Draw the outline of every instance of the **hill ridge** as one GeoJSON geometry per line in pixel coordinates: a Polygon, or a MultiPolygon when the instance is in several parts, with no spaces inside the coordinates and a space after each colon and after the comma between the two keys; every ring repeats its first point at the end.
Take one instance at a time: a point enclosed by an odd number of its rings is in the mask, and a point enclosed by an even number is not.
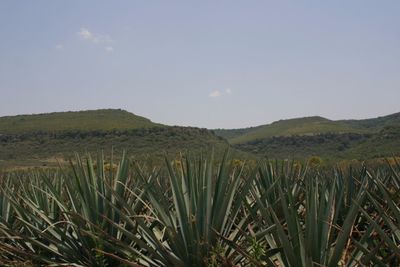
{"type": "Polygon", "coordinates": [[[69,111],[45,113],[33,114],[26,114],[11,116],[6,116],[0,117],[0,133],[7,133],[7,134],[28,132],[47,131],[84,130],[82,131],[93,130],[133,129],[163,126],[161,124],[155,123],[149,119],[121,109],[97,109],[95,110],[69,111]]]}
{"type": "Polygon", "coordinates": [[[232,144],[244,143],[249,141],[277,136],[307,135],[312,134],[337,133],[360,133],[358,134],[377,132],[381,130],[386,126],[400,125],[400,112],[378,117],[358,120],[354,119],[344,120],[332,120],[319,116],[311,116],[280,120],[267,124],[244,128],[228,129],[214,129],[215,134],[227,139],[232,144]]]}
{"type": "Polygon", "coordinates": [[[315,155],[326,158],[339,159],[345,159],[389,156],[393,154],[398,154],[400,145],[400,112],[376,118],[357,120],[332,120],[317,116],[302,117],[277,121],[270,124],[233,130],[211,130],[194,127],[169,126],[155,123],[148,119],[120,109],[98,109],[96,110],[73,111],[45,113],[26,115],[6,116],[0,117],[0,166],[33,165],[44,164],[59,156],[66,159],[71,152],[82,151],[95,151],[99,149],[104,149],[108,150],[113,147],[119,151],[127,149],[137,156],[144,155],[150,155],[155,158],[163,157],[162,151],[168,151],[174,154],[187,149],[200,151],[209,147],[216,147],[218,151],[231,147],[246,158],[257,157],[266,155],[271,158],[297,158],[302,159],[315,155]]]}

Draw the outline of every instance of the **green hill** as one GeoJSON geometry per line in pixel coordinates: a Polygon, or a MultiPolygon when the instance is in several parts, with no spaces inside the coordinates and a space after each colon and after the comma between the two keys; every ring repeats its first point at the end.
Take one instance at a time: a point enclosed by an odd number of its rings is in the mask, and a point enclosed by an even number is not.
{"type": "Polygon", "coordinates": [[[334,121],[321,117],[315,116],[313,117],[297,118],[277,121],[270,124],[249,128],[229,130],[214,130],[216,134],[229,140],[230,143],[237,144],[263,138],[267,138],[275,136],[309,135],[312,135],[322,133],[343,133],[354,132],[356,133],[363,132],[363,129],[359,129],[352,127],[350,123],[346,123],[341,121],[334,121]]]}
{"type": "Polygon", "coordinates": [[[328,133],[361,133],[377,133],[387,126],[400,126],[400,113],[396,113],[391,115],[376,118],[360,120],[340,120],[336,121],[317,116],[291,119],[278,121],[268,124],[255,127],[236,129],[217,129],[213,131],[220,136],[227,139],[232,144],[237,144],[251,141],[259,139],[281,136],[308,135],[312,135],[328,133]]]}
{"type": "Polygon", "coordinates": [[[107,156],[112,150],[117,154],[123,150],[138,158],[150,158],[156,160],[161,159],[166,152],[173,155],[186,150],[195,151],[206,150],[213,146],[218,154],[229,146],[226,140],[216,135],[212,131],[191,127],[166,126],[154,123],[147,119],[122,110],[101,110],[70,112],[61,112],[45,114],[0,117],[0,167],[19,166],[54,166],[58,160],[64,161],[72,156],[74,152],[89,152],[94,153],[103,150],[107,156]]]}
{"type": "Polygon", "coordinates": [[[320,117],[311,117],[283,120],[271,123],[271,124],[248,128],[228,130],[213,130],[216,134],[226,139],[237,149],[260,156],[266,156],[274,158],[304,158],[316,155],[327,158],[336,159],[347,159],[352,158],[363,159],[387,156],[400,153],[400,113],[390,115],[376,118],[360,120],[343,120],[335,121],[320,117]]]}
{"type": "Polygon", "coordinates": [[[247,128],[227,130],[210,130],[191,127],[168,126],[151,122],[149,119],[118,109],[104,109],[88,111],[68,112],[0,117],[0,167],[21,166],[55,165],[57,159],[65,160],[72,156],[74,152],[96,152],[103,149],[107,155],[112,149],[116,152],[126,150],[138,158],[161,159],[165,153],[176,155],[180,152],[187,150],[192,151],[207,150],[213,146],[218,154],[231,145],[239,157],[253,158],[267,156],[271,158],[295,158],[302,159],[312,156],[319,156],[326,159],[366,159],[400,154],[400,113],[371,119],[359,120],[343,120],[335,121],[316,116],[278,121],[270,124],[247,128]]]}
{"type": "Polygon", "coordinates": [[[126,129],[135,129],[161,126],[160,124],[152,123],[149,119],[135,115],[126,111],[118,109],[103,109],[99,110],[95,110],[70,112],[58,112],[42,114],[12,116],[0,117],[0,134],[12,134],[34,132],[56,132],[70,130],[80,130],[84,131],[103,130],[126,129]]]}

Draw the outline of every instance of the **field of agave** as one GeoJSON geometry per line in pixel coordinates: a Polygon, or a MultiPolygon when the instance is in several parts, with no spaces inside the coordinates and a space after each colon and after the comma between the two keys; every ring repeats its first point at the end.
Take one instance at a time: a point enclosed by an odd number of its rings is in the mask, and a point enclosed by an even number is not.
{"type": "Polygon", "coordinates": [[[116,163],[104,160],[101,154],[93,161],[90,156],[73,160],[70,166],[54,170],[9,173],[1,175],[0,208],[0,265],[105,266],[327,266],[400,266],[400,164],[389,164],[385,167],[370,169],[366,167],[355,170],[322,170],[292,162],[262,161],[255,165],[231,160],[227,152],[222,159],[214,159],[212,155],[194,157],[188,156],[178,160],[166,159],[164,165],[152,166],[131,160],[125,155],[116,163]]]}

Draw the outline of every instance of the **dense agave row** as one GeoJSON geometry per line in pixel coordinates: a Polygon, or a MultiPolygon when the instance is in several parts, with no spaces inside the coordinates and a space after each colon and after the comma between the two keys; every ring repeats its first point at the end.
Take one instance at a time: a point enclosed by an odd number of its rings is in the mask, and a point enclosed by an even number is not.
{"type": "Polygon", "coordinates": [[[343,173],[339,170],[319,171],[295,163],[262,161],[256,166],[229,160],[227,153],[221,161],[215,160],[212,156],[168,161],[161,167],[153,167],[132,162],[124,155],[118,164],[105,163],[101,155],[94,163],[89,155],[84,161],[78,157],[70,167],[54,171],[6,174],[2,177],[0,199],[0,260],[2,265],[12,265],[18,263],[35,265],[102,266],[336,266],[375,266],[400,265],[400,165],[392,165],[372,171],[365,169],[343,173]]]}

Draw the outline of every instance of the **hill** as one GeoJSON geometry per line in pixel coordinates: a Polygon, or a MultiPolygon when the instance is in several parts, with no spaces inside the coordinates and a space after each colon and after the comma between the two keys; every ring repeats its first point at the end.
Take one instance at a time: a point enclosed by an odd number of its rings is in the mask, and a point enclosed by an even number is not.
{"type": "Polygon", "coordinates": [[[400,126],[400,111],[399,113],[395,113],[390,115],[367,119],[359,120],[342,120],[337,122],[343,123],[354,129],[360,129],[364,131],[375,132],[377,132],[381,130],[386,127],[396,126],[400,126]]]}
{"type": "Polygon", "coordinates": [[[276,136],[308,135],[312,135],[320,133],[332,133],[363,132],[363,129],[358,129],[351,126],[351,123],[347,123],[340,121],[334,121],[318,116],[311,117],[299,118],[277,121],[267,125],[263,125],[255,127],[230,130],[213,130],[216,134],[227,139],[230,143],[235,144],[242,143],[258,139],[276,136]]]}
{"type": "Polygon", "coordinates": [[[216,135],[212,131],[191,127],[167,126],[154,123],[147,119],[122,110],[97,110],[73,112],[61,112],[45,114],[0,117],[0,167],[19,166],[54,166],[58,160],[66,160],[72,156],[74,152],[88,152],[95,153],[101,150],[107,155],[114,151],[117,156],[124,149],[137,158],[150,158],[156,160],[161,159],[165,153],[174,155],[185,150],[195,151],[204,150],[214,147],[218,154],[229,146],[226,140],[216,135]]]}
{"type": "Polygon", "coordinates": [[[213,146],[218,153],[229,147],[233,147],[238,157],[247,157],[293,158],[302,159],[315,155],[328,160],[347,159],[366,159],[400,154],[400,113],[364,120],[330,120],[319,116],[281,120],[270,124],[247,128],[227,130],[210,130],[193,127],[165,126],[123,110],[109,109],[97,110],[0,117],[0,167],[15,166],[50,166],[57,163],[56,159],[65,160],[71,157],[74,152],[95,152],[102,150],[108,155],[113,149],[116,153],[126,150],[132,155],[141,158],[161,159],[165,153],[176,155],[180,152],[187,150],[193,151],[206,150],[213,146]]]}
{"type": "Polygon", "coordinates": [[[360,120],[341,120],[335,121],[320,117],[311,117],[282,120],[265,125],[241,129],[225,130],[218,129],[213,131],[218,135],[225,138],[236,148],[249,153],[276,158],[303,158],[315,155],[332,159],[346,159],[353,158],[362,159],[394,155],[400,153],[400,113],[390,115],[376,118],[360,120]]]}
{"type": "Polygon", "coordinates": [[[0,117],[0,134],[13,134],[39,132],[55,132],[75,130],[86,131],[103,130],[128,129],[134,129],[156,127],[162,125],[151,122],[149,119],[118,109],[101,109],[99,110],[95,110],[68,112],[58,112],[42,114],[9,116],[0,117]]]}

